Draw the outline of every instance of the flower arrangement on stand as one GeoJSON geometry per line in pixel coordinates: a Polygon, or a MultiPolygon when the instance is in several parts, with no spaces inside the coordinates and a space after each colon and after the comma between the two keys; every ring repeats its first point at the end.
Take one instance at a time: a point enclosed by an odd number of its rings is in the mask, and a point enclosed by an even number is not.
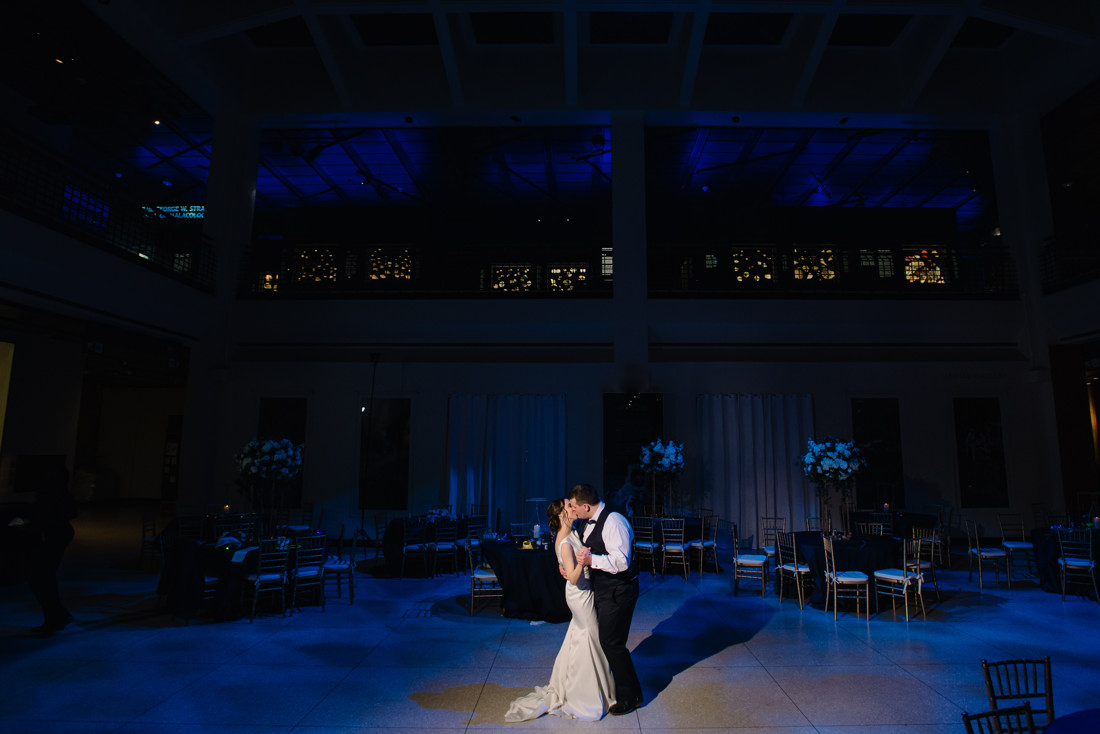
{"type": "Polygon", "coordinates": [[[677,444],[671,440],[663,443],[659,437],[657,440],[643,447],[639,461],[642,469],[645,473],[653,478],[652,498],[655,511],[657,506],[657,480],[663,481],[667,500],[665,504],[666,511],[671,511],[674,480],[681,475],[685,468],[683,456],[683,444],[677,444]]]}
{"type": "Polygon", "coordinates": [[[809,438],[807,444],[807,451],[802,457],[803,474],[816,485],[818,500],[823,523],[825,518],[829,496],[832,492],[839,492],[843,498],[846,526],[852,488],[855,476],[866,464],[858,447],[851,441],[843,441],[829,436],[819,441],[809,438]]]}
{"type": "Polygon", "coordinates": [[[269,528],[274,529],[274,513],[285,499],[285,485],[301,472],[303,444],[296,444],[288,439],[252,439],[234,457],[245,491],[251,495],[252,507],[259,515],[266,509],[272,516],[269,521],[269,528]]]}

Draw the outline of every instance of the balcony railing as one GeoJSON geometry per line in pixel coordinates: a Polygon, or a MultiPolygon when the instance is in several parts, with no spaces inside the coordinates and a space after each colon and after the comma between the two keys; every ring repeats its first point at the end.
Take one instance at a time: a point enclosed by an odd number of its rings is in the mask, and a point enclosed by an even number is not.
{"type": "Polygon", "coordinates": [[[201,220],[181,216],[181,209],[193,210],[197,207],[165,207],[137,201],[82,172],[64,159],[8,130],[0,138],[0,207],[47,227],[203,290],[213,290],[215,273],[215,251],[203,234],[201,220]]]}
{"type": "Polygon", "coordinates": [[[359,245],[286,244],[257,241],[242,263],[239,292],[242,297],[265,298],[405,298],[528,297],[543,298],[610,297],[611,287],[609,249],[601,248],[523,249],[524,255],[517,256],[517,247],[465,247],[461,251],[432,249],[409,245],[359,245]]]}
{"type": "Polygon", "coordinates": [[[1093,238],[1082,237],[1078,239],[1052,237],[1043,242],[1040,252],[1040,263],[1043,291],[1049,293],[1068,288],[1095,280],[1100,279],[1100,244],[1093,238]]]}
{"type": "Polygon", "coordinates": [[[981,252],[932,245],[922,246],[754,245],[735,244],[722,246],[678,247],[650,247],[649,270],[650,295],[654,297],[750,297],[814,298],[819,297],[881,298],[898,297],[979,297],[1012,298],[1019,296],[1012,258],[1004,251],[981,252]]]}

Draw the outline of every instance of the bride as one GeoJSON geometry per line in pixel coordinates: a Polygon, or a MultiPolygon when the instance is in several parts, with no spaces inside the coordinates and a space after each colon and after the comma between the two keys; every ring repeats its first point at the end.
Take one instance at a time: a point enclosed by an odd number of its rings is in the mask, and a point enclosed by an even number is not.
{"type": "Polygon", "coordinates": [[[573,512],[562,499],[554,499],[548,507],[547,514],[551,530],[555,532],[555,548],[558,560],[567,573],[566,600],[572,613],[572,618],[554,664],[548,685],[536,687],[532,692],[513,701],[504,719],[508,722],[527,721],[546,714],[591,721],[600,720],[614,701],[614,683],[608,663],[600,645],[595,607],[587,569],[575,562],[577,550],[582,547],[581,539],[572,531],[573,512]]]}

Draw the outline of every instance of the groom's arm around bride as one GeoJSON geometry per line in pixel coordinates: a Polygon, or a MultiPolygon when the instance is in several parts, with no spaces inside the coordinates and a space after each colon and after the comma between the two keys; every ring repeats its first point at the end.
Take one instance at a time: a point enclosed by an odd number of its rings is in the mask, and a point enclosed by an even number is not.
{"type": "Polygon", "coordinates": [[[613,715],[621,715],[634,710],[642,704],[642,693],[629,651],[626,646],[633,614],[639,594],[637,571],[632,562],[633,530],[624,516],[607,508],[591,485],[579,484],[570,491],[570,501],[577,517],[586,521],[582,531],[582,541],[585,547],[578,553],[577,562],[591,567],[591,576],[601,644],[615,680],[616,702],[608,711],[613,715]]]}

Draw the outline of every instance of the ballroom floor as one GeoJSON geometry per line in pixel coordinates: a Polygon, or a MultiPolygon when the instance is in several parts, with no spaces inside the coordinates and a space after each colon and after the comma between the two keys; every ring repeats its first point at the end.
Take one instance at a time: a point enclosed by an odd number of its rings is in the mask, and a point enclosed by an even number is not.
{"type": "Polygon", "coordinates": [[[565,626],[504,619],[488,608],[471,618],[460,604],[468,578],[386,579],[357,576],[355,603],[330,598],[326,611],[311,605],[284,619],[276,613],[226,624],[194,620],[190,625],[154,610],[156,574],[136,567],[139,524],[135,507],[98,508],[83,513],[62,571],[63,595],[78,623],[48,639],[29,637],[26,630],[42,621],[26,585],[0,588],[0,732],[240,733],[477,732],[498,729],[595,728],[645,732],[718,730],[794,734],[856,732],[934,734],[963,731],[960,713],[987,709],[979,660],[1052,656],[1056,711],[1061,714],[1096,706],[1100,698],[1100,604],[1074,596],[1063,600],[1028,583],[979,591],[957,558],[956,570],[940,574],[941,602],[926,588],[929,616],[908,622],[885,612],[866,621],[848,612],[837,621],[818,609],[744,590],[735,599],[728,574],[655,578],[645,572],[631,642],[648,701],[638,712],[589,724],[548,717],[524,724],[505,725],[502,718],[509,701],[547,680],[565,626]]]}

